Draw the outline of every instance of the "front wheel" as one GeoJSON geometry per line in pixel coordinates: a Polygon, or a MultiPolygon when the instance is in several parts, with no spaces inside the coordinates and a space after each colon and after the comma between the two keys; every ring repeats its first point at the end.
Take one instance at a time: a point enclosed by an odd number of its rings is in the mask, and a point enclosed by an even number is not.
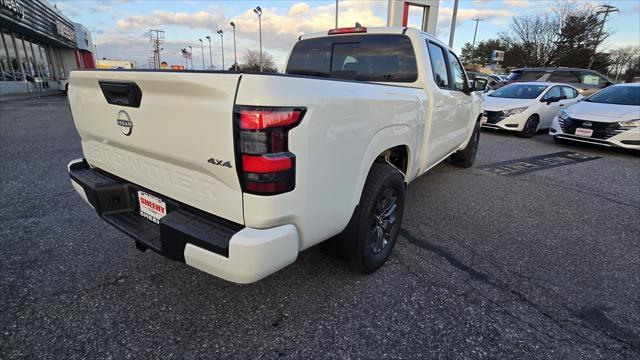
{"type": "Polygon", "coordinates": [[[355,250],[352,260],[356,269],[364,273],[372,273],[385,263],[395,245],[402,221],[405,196],[405,186],[403,178],[399,171],[390,165],[376,163],[372,167],[364,187],[360,203],[360,210],[358,215],[355,250]]]}
{"type": "Polygon", "coordinates": [[[469,141],[465,148],[451,155],[451,159],[454,165],[466,168],[471,167],[474,163],[479,144],[480,130],[481,126],[480,122],[476,122],[474,127],[473,132],[469,141]]]}
{"type": "Polygon", "coordinates": [[[521,137],[526,138],[530,138],[534,136],[536,134],[539,122],[539,118],[535,115],[531,115],[527,120],[523,128],[518,134],[521,137]]]}

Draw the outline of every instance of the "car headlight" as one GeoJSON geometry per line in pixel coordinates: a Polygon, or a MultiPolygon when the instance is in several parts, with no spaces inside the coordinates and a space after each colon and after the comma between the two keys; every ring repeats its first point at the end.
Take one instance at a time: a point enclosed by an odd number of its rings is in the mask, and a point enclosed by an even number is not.
{"type": "Polygon", "coordinates": [[[561,110],[557,115],[558,119],[563,120],[565,120],[569,118],[569,117],[565,111],[566,110],[561,110]]]}
{"type": "Polygon", "coordinates": [[[635,120],[631,120],[618,122],[619,126],[624,127],[640,127],[640,119],[633,119],[635,120]]]}
{"type": "Polygon", "coordinates": [[[529,108],[527,107],[519,107],[521,108],[516,108],[507,110],[503,110],[503,114],[506,116],[510,116],[514,115],[519,114],[529,108]]]}

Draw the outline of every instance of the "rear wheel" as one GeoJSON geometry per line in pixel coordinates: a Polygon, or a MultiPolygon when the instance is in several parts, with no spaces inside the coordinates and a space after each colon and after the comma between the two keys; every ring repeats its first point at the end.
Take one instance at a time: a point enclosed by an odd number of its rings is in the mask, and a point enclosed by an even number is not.
{"type": "Polygon", "coordinates": [[[527,120],[523,128],[523,130],[518,133],[519,136],[525,138],[530,138],[534,136],[536,134],[538,125],[539,123],[539,119],[537,115],[531,115],[527,120]]]}
{"type": "Polygon", "coordinates": [[[473,165],[479,144],[480,130],[481,126],[480,122],[476,122],[473,132],[467,146],[463,149],[451,155],[451,158],[454,164],[454,165],[466,168],[470,167],[473,165]]]}
{"type": "Polygon", "coordinates": [[[355,253],[352,260],[356,269],[364,273],[370,273],[376,270],[385,263],[395,245],[402,221],[405,195],[405,186],[403,178],[399,171],[390,165],[382,164],[374,164],[370,172],[361,197],[359,218],[357,222],[358,231],[356,236],[355,253]]]}
{"type": "Polygon", "coordinates": [[[340,259],[350,259],[356,270],[365,273],[373,272],[383,265],[389,256],[396,241],[401,224],[403,214],[405,190],[405,186],[403,178],[399,171],[390,165],[375,163],[370,171],[361,196],[360,202],[347,227],[341,234],[322,243],[319,248],[327,254],[340,259]]]}

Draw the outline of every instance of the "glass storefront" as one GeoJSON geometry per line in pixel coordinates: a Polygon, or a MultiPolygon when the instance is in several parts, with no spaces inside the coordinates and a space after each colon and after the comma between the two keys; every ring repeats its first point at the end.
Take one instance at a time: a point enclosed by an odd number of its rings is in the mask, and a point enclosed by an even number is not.
{"type": "Polygon", "coordinates": [[[12,32],[6,29],[0,29],[0,81],[24,81],[37,83],[41,84],[44,89],[49,87],[48,81],[65,78],[67,74],[65,70],[60,52],[60,49],[52,47],[27,37],[12,32]]]}

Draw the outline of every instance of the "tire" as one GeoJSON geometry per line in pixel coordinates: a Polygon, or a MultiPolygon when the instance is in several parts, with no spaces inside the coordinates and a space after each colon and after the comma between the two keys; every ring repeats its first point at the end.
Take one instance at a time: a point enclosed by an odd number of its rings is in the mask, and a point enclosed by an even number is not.
{"type": "Polygon", "coordinates": [[[539,123],[539,119],[537,115],[531,115],[527,120],[523,128],[523,130],[518,133],[519,136],[525,138],[530,138],[534,136],[536,134],[538,125],[539,123]]]}
{"type": "Polygon", "coordinates": [[[399,171],[390,165],[375,163],[369,173],[358,205],[348,225],[342,233],[320,244],[320,248],[324,253],[339,259],[350,260],[355,270],[362,273],[372,273],[382,266],[386,261],[395,245],[402,221],[405,196],[405,186],[403,178],[399,171]],[[395,193],[395,208],[389,215],[386,232],[380,225],[378,213],[390,207],[380,206],[381,199],[395,193]],[[373,237],[381,234],[378,230],[382,231],[382,239],[373,237]]]}
{"type": "Polygon", "coordinates": [[[401,225],[403,215],[405,195],[405,185],[404,180],[400,172],[391,165],[375,163],[370,171],[361,196],[358,218],[356,223],[357,229],[355,240],[355,252],[352,257],[352,262],[356,270],[365,273],[372,273],[382,266],[388,258],[396,242],[401,225]]]}
{"type": "Polygon", "coordinates": [[[479,139],[481,126],[480,122],[476,122],[471,138],[469,142],[465,148],[451,155],[451,159],[454,165],[461,167],[468,168],[472,166],[475,160],[476,155],[479,143],[479,139]]]}

